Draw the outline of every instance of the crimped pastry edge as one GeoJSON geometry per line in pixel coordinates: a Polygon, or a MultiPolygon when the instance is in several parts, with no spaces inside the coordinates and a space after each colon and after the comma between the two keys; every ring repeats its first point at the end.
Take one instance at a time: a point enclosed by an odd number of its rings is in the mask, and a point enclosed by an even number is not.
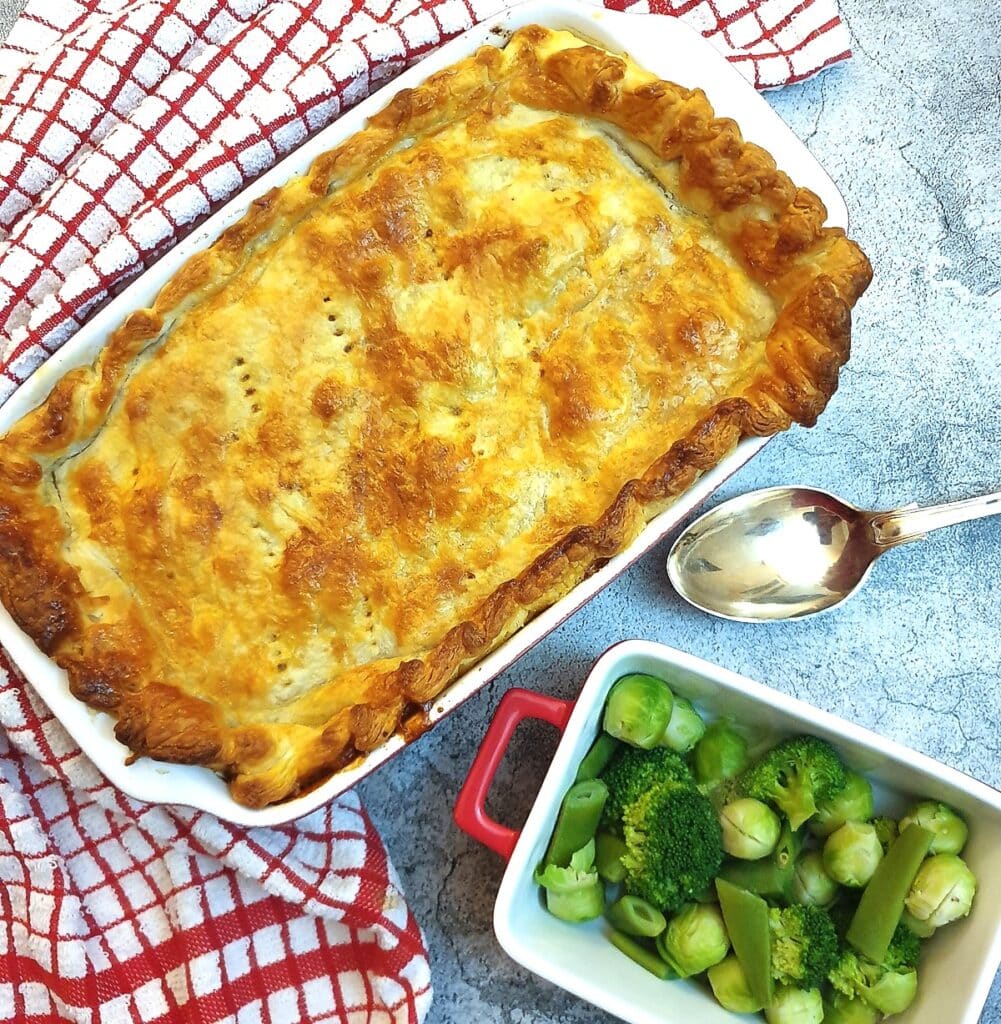
{"type": "Polygon", "coordinates": [[[256,808],[280,801],[386,741],[412,706],[426,703],[535,614],[572,590],[601,561],[622,550],[650,520],[746,436],[775,434],[795,422],[811,426],[832,395],[850,347],[850,310],[872,278],[867,258],[841,229],[822,227],[827,214],[818,196],[794,186],[766,151],[744,141],[732,120],[716,118],[704,94],[658,80],[628,60],[561,33],[531,25],[518,31],[502,51],[489,46],[398,95],[355,136],[315,160],[308,173],[261,197],[209,248],[192,256],[160,292],[151,308],[133,312],[112,336],[95,365],[67,373],[43,404],[19,422],[0,444],[0,597],[22,629],[68,673],[71,692],[90,705],[117,714],[116,735],[138,755],[205,765],[224,774],[237,801],[256,808]],[[131,359],[168,329],[172,318],[238,269],[258,239],[277,233],[319,196],[356,177],[400,139],[462,116],[501,83],[522,103],[612,122],[666,161],[680,161],[680,198],[710,219],[781,308],[767,344],[768,366],[738,394],[721,402],[640,477],[627,482],[597,523],[577,527],[489,597],[421,658],[402,660],[373,680],[371,699],[335,715],[310,743],[290,754],[277,747],[266,726],[226,727],[216,707],[162,682],[145,679],[88,640],[87,598],[74,569],[59,557],[63,529],[54,510],[36,499],[43,472],[33,454],[56,454],[101,422],[131,359]]]}

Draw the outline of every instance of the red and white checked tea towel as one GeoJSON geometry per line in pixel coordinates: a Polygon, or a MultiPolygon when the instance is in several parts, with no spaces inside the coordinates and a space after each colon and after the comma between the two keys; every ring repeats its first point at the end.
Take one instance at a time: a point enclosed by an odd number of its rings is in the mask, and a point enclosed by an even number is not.
{"type": "MultiPolygon", "coordinates": [[[[0,1020],[118,1022],[299,1021],[418,1022],[431,1002],[427,954],[377,834],[352,793],[286,828],[240,829],[191,810],[145,806],[124,798],[105,782],[0,653],[0,1020]]],[[[113,291],[151,262],[204,216],[310,134],[433,47],[505,6],[502,0],[31,0],[0,52],[0,403],[113,291]]],[[[717,45],[756,86],[767,88],[801,80],[850,54],[834,0],[607,0],[608,6],[681,17],[717,45]]]]}

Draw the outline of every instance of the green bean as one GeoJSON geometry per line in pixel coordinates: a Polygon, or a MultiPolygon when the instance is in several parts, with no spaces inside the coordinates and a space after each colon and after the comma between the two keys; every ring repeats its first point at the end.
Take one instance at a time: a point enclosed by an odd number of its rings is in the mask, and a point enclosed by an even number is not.
{"type": "Polygon", "coordinates": [[[576,783],[570,788],[564,798],[544,862],[548,864],[552,863],[562,867],[568,865],[572,854],[586,845],[595,835],[604,805],[608,795],[608,789],[601,780],[594,779],[576,783]]]}
{"type": "Polygon", "coordinates": [[[576,773],[575,782],[587,781],[598,777],[607,765],[620,745],[618,740],[607,733],[601,732],[581,762],[576,773]]]}
{"type": "Polygon", "coordinates": [[[759,896],[738,887],[721,878],[717,878],[716,885],[723,917],[734,952],[745,974],[750,992],[763,1008],[769,1006],[772,999],[771,954],[768,904],[759,896]]]}
{"type": "Polygon", "coordinates": [[[614,946],[635,962],[655,976],[662,980],[667,980],[675,976],[669,965],[653,952],[630,936],[613,929],[609,934],[610,940],[614,946]]]}
{"type": "Polygon", "coordinates": [[[667,925],[664,915],[655,907],[638,897],[626,894],[610,906],[605,913],[609,921],[617,930],[630,935],[653,938],[663,932],[667,925]]]}
{"type": "Polygon", "coordinates": [[[794,864],[781,869],[772,857],[764,860],[754,861],[726,860],[717,876],[740,888],[764,897],[775,898],[785,898],[790,891],[794,873],[794,864]]]}
{"type": "Polygon", "coordinates": [[[934,838],[933,834],[915,823],[902,830],[899,837],[889,848],[866,887],[846,934],[849,944],[875,963],[882,963],[903,913],[905,899],[934,838]]]}
{"type": "Polygon", "coordinates": [[[618,884],[624,881],[626,872],[621,860],[622,856],[627,852],[626,844],[622,839],[609,833],[599,832],[596,836],[596,855],[595,862],[598,873],[606,881],[613,884],[618,884]]]}

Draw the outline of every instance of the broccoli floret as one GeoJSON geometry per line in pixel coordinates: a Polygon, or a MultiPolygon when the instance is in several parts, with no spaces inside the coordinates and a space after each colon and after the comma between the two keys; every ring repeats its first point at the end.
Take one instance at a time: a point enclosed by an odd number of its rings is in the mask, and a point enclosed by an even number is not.
{"type": "Polygon", "coordinates": [[[601,829],[621,835],[623,814],[626,808],[640,796],[659,783],[667,781],[680,783],[689,788],[695,784],[690,770],[680,755],[666,748],[657,748],[646,750],[624,746],[600,775],[610,793],[604,807],[601,823],[601,829]]]}
{"type": "Polygon", "coordinates": [[[747,795],[774,804],[786,815],[794,829],[798,829],[806,820],[816,813],[818,802],[830,799],[845,787],[847,780],[845,765],[831,745],[816,737],[803,735],[788,739],[780,743],[740,777],[740,784],[747,795]]]}
{"type": "Polygon", "coordinates": [[[721,865],[723,857],[721,828],[716,813],[708,800],[688,785],[675,781],[657,783],[627,806],[624,812],[624,835],[627,851],[621,859],[626,872],[625,884],[627,892],[640,897],[668,913],[675,913],[685,903],[695,900],[705,892],[721,865]]]}
{"type": "Polygon", "coordinates": [[[769,921],[771,936],[771,960],[773,977],[780,984],[803,989],[817,988],[838,963],[839,945],[834,925],[827,911],[818,907],[795,905],[787,908],[774,908],[769,911],[769,921]]]}
{"type": "Polygon", "coordinates": [[[916,990],[916,969],[920,954],[920,940],[902,923],[896,929],[883,962],[878,965],[850,948],[844,947],[837,962],[828,975],[828,980],[835,990],[852,999],[859,999],[883,1014],[901,1013],[910,1003],[916,990]]]}
{"type": "Polygon", "coordinates": [[[891,941],[883,965],[892,969],[917,967],[920,956],[920,938],[902,923],[897,926],[891,941]]]}

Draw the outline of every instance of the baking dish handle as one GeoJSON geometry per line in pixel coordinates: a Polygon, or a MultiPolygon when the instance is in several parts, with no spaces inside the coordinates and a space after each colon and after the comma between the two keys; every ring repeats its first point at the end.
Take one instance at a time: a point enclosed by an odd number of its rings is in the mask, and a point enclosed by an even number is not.
{"type": "Polygon", "coordinates": [[[453,813],[456,824],[470,836],[506,859],[510,858],[520,833],[495,821],[487,814],[485,803],[496,772],[518,725],[527,718],[544,720],[563,732],[574,706],[573,702],[560,700],[520,688],[513,688],[503,696],[471,766],[468,776],[459,793],[453,813]]]}

